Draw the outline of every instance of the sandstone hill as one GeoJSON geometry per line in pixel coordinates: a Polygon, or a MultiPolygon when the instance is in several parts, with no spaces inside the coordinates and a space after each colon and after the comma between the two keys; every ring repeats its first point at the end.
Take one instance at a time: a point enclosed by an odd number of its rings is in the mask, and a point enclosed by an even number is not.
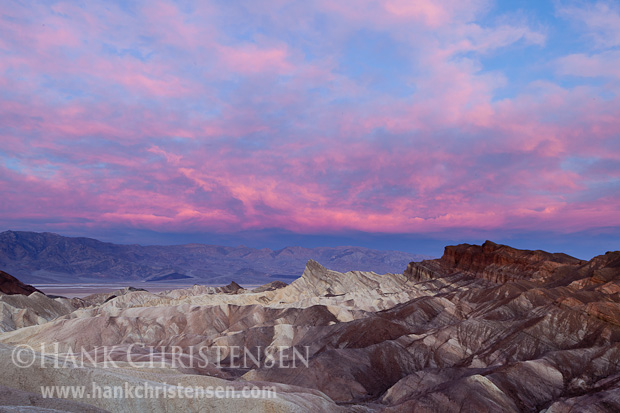
{"type": "MultiPolygon", "coordinates": [[[[229,286],[219,289],[199,286],[155,294],[144,291],[130,291],[84,300],[83,305],[50,321],[15,328],[0,334],[0,361],[6,368],[0,376],[0,385],[14,392],[36,395],[40,385],[78,383],[92,377],[103,383],[148,380],[154,383],[176,382],[189,386],[208,383],[225,383],[235,386],[264,383],[276,386],[281,397],[276,400],[260,398],[247,405],[239,400],[127,400],[123,406],[132,411],[241,411],[426,412],[611,412],[620,411],[620,252],[609,252],[585,262],[566,255],[516,249],[487,241],[481,246],[463,244],[447,247],[441,259],[410,263],[402,274],[379,274],[361,271],[342,273],[327,269],[315,261],[309,261],[301,277],[288,285],[274,285],[252,291],[229,286]],[[105,369],[101,362],[86,369],[43,369],[36,362],[33,370],[17,368],[9,360],[16,345],[36,345],[57,342],[62,352],[80,347],[92,352],[103,346],[114,346],[107,355],[123,365],[122,369],[105,369]],[[196,367],[191,361],[197,348],[233,349],[236,345],[257,351],[272,347],[278,356],[276,365],[235,366],[232,351],[225,350],[221,362],[196,367]],[[158,369],[137,369],[126,364],[131,357],[147,357],[138,344],[162,348],[181,347],[189,367],[173,366],[171,353],[162,350],[155,355],[165,366],[158,369]],[[289,366],[296,349],[308,349],[308,365],[289,366]]],[[[104,410],[119,411],[119,400],[75,399],[70,403],[85,403],[104,410]]],[[[25,397],[12,396],[16,403],[28,404],[25,397]]]]}

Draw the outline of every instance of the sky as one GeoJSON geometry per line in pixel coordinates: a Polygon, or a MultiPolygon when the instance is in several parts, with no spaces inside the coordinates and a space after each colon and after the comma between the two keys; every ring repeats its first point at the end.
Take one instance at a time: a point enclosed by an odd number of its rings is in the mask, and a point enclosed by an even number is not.
{"type": "Polygon", "coordinates": [[[620,247],[620,1],[367,0],[145,1],[8,1],[0,2],[0,229],[46,231],[125,243],[168,244],[195,242],[262,247],[356,245],[440,256],[444,245],[489,239],[522,248],[563,251],[585,259],[620,247]]]}

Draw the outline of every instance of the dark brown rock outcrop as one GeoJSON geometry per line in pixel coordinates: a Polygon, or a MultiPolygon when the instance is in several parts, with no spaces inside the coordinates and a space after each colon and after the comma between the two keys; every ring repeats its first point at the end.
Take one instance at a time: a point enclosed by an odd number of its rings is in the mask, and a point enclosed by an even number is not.
{"type": "Polygon", "coordinates": [[[544,282],[562,275],[567,271],[583,266],[586,262],[562,253],[550,253],[543,251],[522,250],[488,241],[481,245],[463,244],[445,247],[443,256],[437,260],[426,260],[419,263],[412,262],[404,273],[416,279],[432,278],[432,273],[437,272],[441,274],[452,273],[461,273],[499,283],[518,280],[528,280],[538,282],[544,282]]]}
{"type": "Polygon", "coordinates": [[[3,271],[0,271],[0,292],[4,294],[11,295],[18,294],[25,295],[29,295],[34,292],[42,293],[34,287],[23,283],[16,278],[7,273],[3,271]]]}

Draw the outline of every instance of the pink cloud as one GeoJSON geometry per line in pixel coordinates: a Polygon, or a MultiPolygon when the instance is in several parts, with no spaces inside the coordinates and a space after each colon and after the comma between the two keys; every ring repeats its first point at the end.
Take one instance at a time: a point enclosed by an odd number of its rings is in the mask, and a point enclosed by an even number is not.
{"type": "Polygon", "coordinates": [[[486,8],[488,2],[484,0],[476,0],[456,1],[450,0],[439,3],[429,0],[425,0],[414,2],[409,2],[405,0],[388,0],[384,1],[370,0],[357,1],[353,0],[347,0],[338,2],[322,2],[321,7],[351,19],[371,24],[389,25],[398,22],[417,22],[422,23],[429,27],[434,28],[448,25],[456,21],[469,21],[478,13],[486,8]]]}
{"type": "Polygon", "coordinates": [[[227,69],[238,73],[247,74],[251,74],[260,72],[275,73],[287,73],[293,69],[293,65],[287,61],[287,53],[286,48],[280,48],[260,49],[253,45],[241,47],[235,47],[219,46],[217,50],[219,58],[224,64],[227,69]]]}
{"type": "Polygon", "coordinates": [[[620,52],[613,50],[589,56],[585,54],[572,54],[558,59],[557,64],[559,73],[566,75],[594,77],[620,78],[620,71],[616,68],[620,67],[620,52]]]}
{"type": "Polygon", "coordinates": [[[599,1],[573,5],[560,5],[559,10],[560,15],[566,16],[579,25],[585,25],[588,30],[585,35],[596,42],[597,46],[605,48],[620,45],[620,9],[617,2],[599,1]]]}
{"type": "Polygon", "coordinates": [[[400,17],[419,19],[423,21],[431,27],[436,27],[445,24],[450,21],[451,17],[447,8],[435,2],[429,1],[423,1],[414,3],[402,0],[390,0],[385,3],[384,8],[390,13],[400,17]]]}
{"type": "MultiPolygon", "coordinates": [[[[616,94],[603,100],[599,96],[611,88],[585,85],[563,87],[551,81],[532,81],[514,96],[497,99],[497,91],[511,81],[503,73],[483,71],[481,58],[511,44],[545,46],[547,37],[521,20],[481,25],[474,20],[489,9],[487,2],[407,2],[395,0],[290,5],[285,2],[266,2],[263,18],[270,19],[290,9],[300,20],[275,19],[272,34],[256,33],[236,39],[227,25],[247,25],[247,15],[262,12],[255,4],[229,6],[235,11],[209,4],[189,10],[164,1],[135,8],[138,18],[114,6],[82,9],[62,2],[54,6],[55,15],[42,6],[34,11],[49,29],[11,23],[0,29],[0,48],[13,50],[0,60],[3,99],[0,103],[0,187],[6,195],[0,205],[3,222],[50,221],[49,225],[121,225],[165,231],[193,230],[216,231],[275,228],[306,232],[353,230],[376,232],[430,232],[452,228],[581,230],[618,224],[619,199],[595,192],[599,186],[612,185],[617,173],[596,163],[619,161],[620,102],[616,94]],[[386,33],[408,66],[402,79],[382,79],[411,89],[401,94],[350,74],[341,65],[348,39],[364,29],[386,33]],[[323,14],[340,24],[324,33],[312,28],[313,16],[323,14]]],[[[557,60],[560,74],[613,78],[618,56],[610,51],[591,54],[575,53],[557,60]]],[[[24,19],[28,11],[18,9],[10,12],[24,19]]],[[[363,68],[384,62],[359,62],[363,68]]]]}

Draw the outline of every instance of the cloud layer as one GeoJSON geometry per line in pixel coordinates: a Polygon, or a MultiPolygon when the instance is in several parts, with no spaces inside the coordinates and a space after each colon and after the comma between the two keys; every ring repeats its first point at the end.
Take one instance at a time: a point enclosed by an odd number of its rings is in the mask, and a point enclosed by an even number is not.
{"type": "Polygon", "coordinates": [[[620,226],[620,29],[620,10],[615,3],[556,3],[555,9],[510,10],[488,0],[407,1],[391,0],[293,1],[268,0],[255,2],[107,2],[99,4],[68,2],[9,2],[0,6],[0,225],[51,230],[116,227],[181,232],[228,232],[274,228],[301,233],[356,231],[390,233],[426,233],[467,230],[572,232],[620,226]]]}

